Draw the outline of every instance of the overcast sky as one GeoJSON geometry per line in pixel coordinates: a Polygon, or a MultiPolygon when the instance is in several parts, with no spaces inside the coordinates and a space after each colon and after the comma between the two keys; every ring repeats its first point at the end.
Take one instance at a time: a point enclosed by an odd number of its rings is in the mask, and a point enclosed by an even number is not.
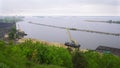
{"type": "Polygon", "coordinates": [[[51,16],[49,15],[54,15],[71,16],[120,16],[120,0],[0,0],[0,15],[38,15],[36,16],[42,15],[40,16],[46,15],[44,16],[48,15],[51,16]]]}

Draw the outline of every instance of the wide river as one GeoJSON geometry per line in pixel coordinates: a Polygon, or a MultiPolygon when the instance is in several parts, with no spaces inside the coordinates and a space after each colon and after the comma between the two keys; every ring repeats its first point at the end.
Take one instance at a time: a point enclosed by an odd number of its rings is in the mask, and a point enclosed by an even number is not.
{"type": "MultiPolygon", "coordinates": [[[[101,21],[116,20],[114,21],[119,20],[120,22],[120,17],[118,16],[38,16],[36,17],[26,17],[25,16],[24,21],[22,21],[17,23],[17,28],[19,28],[23,30],[24,31],[28,34],[26,37],[27,38],[33,38],[41,40],[43,40],[51,42],[55,42],[64,43],[68,41],[69,41],[69,37],[66,29],[62,29],[50,27],[44,26],[28,23],[29,22],[44,24],[58,26],[74,28],[85,29],[98,31],[107,32],[116,33],[120,33],[120,24],[114,24],[98,22],[88,22],[84,20],[94,20],[101,21]],[[19,23],[19,27],[18,26],[19,23]]],[[[72,38],[73,39],[75,40],[80,44],[82,49],[96,49],[96,47],[101,46],[99,45],[112,47],[119,48],[120,48],[120,36],[116,36],[108,35],[93,33],[77,31],[70,31],[72,38]]]]}

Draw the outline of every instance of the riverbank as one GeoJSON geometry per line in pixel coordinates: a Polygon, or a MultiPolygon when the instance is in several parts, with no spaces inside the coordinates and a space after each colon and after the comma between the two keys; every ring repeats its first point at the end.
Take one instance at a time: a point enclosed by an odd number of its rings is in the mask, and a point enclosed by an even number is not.
{"type": "MultiPolygon", "coordinates": [[[[44,40],[40,40],[31,38],[24,38],[20,39],[16,42],[21,43],[22,43],[28,40],[30,40],[35,43],[38,42],[42,43],[46,45],[59,47],[68,48],[68,47],[61,43],[55,42],[49,42],[44,40]]],[[[81,52],[87,52],[89,50],[87,49],[80,49],[81,52]]],[[[76,49],[72,48],[70,49],[74,50],[76,49]]]]}
{"type": "Polygon", "coordinates": [[[64,45],[64,44],[56,42],[50,42],[42,40],[35,39],[31,38],[21,38],[23,39],[19,39],[18,42],[18,43],[22,43],[28,40],[31,40],[33,43],[38,42],[42,43],[47,45],[60,47],[66,48],[68,47],[64,45]]]}

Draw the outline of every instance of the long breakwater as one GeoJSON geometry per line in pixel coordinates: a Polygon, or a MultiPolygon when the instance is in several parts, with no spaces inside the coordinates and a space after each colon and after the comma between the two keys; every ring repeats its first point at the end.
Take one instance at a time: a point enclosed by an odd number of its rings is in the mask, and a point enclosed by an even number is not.
{"type": "Polygon", "coordinates": [[[50,27],[62,29],[66,29],[76,31],[88,32],[93,33],[103,34],[116,36],[120,36],[120,33],[112,33],[99,31],[90,30],[84,29],[72,28],[63,27],[59,26],[50,25],[38,23],[28,22],[29,23],[37,25],[45,26],[50,27]]]}

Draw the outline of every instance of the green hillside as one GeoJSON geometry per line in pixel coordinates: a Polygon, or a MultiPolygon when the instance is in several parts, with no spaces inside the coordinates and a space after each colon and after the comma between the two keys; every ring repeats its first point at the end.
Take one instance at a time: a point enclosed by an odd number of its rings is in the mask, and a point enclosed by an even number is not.
{"type": "Polygon", "coordinates": [[[0,68],[120,68],[120,58],[119,56],[115,56],[111,54],[103,54],[93,51],[82,52],[78,51],[69,52],[67,49],[61,47],[51,46],[47,46],[48,44],[41,43],[39,42],[33,43],[33,42],[29,40],[23,43],[15,44],[13,42],[5,43],[4,41],[0,41],[0,68]]]}

